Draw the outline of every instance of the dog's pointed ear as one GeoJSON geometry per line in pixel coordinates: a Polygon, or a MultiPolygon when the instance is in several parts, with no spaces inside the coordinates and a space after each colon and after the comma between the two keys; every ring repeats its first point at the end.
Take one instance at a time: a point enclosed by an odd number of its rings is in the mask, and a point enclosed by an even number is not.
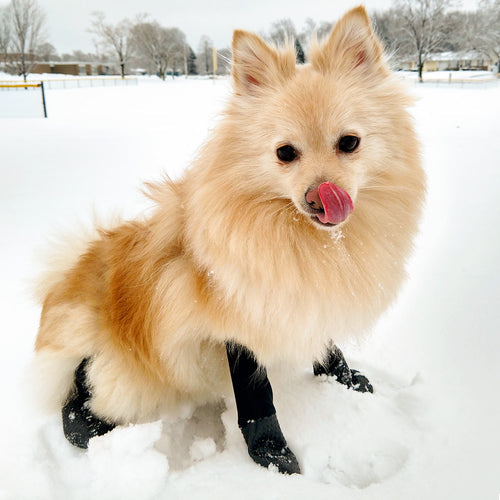
{"type": "Polygon", "coordinates": [[[272,88],[276,88],[281,83],[294,74],[295,68],[295,52],[288,47],[281,52],[268,45],[257,35],[245,31],[237,30],[233,33],[232,54],[233,58],[232,71],[233,80],[236,93],[242,95],[259,95],[262,91],[272,88]]]}
{"type": "Polygon", "coordinates": [[[336,23],[330,35],[323,43],[313,42],[311,49],[310,59],[313,66],[316,70],[325,73],[341,72],[345,74],[356,70],[361,75],[372,75],[377,73],[388,74],[389,70],[386,64],[382,47],[373,30],[367,13],[364,7],[360,6],[349,11],[336,23]]]}

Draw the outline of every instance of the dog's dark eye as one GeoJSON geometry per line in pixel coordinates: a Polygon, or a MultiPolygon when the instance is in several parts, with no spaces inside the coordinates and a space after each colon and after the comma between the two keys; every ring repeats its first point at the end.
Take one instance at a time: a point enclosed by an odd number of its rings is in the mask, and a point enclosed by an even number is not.
{"type": "Polygon", "coordinates": [[[342,137],[339,141],[338,146],[339,150],[345,153],[350,153],[356,150],[359,144],[360,140],[357,136],[351,135],[347,135],[342,137]]]}
{"type": "Polygon", "coordinates": [[[298,153],[293,146],[289,145],[283,145],[276,150],[277,158],[278,156],[279,160],[285,163],[289,163],[294,161],[297,157],[298,153]]]}

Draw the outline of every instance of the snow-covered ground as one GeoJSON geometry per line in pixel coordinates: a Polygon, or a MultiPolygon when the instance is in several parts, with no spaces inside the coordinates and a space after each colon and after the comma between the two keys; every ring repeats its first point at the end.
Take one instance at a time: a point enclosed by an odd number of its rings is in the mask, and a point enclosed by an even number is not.
{"type": "Polygon", "coordinates": [[[2,405],[0,416],[0,498],[5,499],[306,499],[494,499],[500,492],[500,304],[500,230],[500,172],[500,86],[456,87],[410,86],[419,98],[415,110],[429,182],[427,206],[410,271],[410,279],[397,302],[362,343],[341,346],[350,364],[363,370],[374,384],[375,394],[357,394],[330,380],[313,378],[312,373],[270,373],[281,426],[302,467],[303,476],[283,476],[253,464],[237,427],[233,402],[189,411],[181,418],[119,429],[93,441],[87,453],[74,448],[64,440],[58,415],[44,415],[33,405],[32,382],[26,377],[40,311],[30,294],[31,281],[40,271],[39,255],[50,237],[91,222],[94,211],[104,218],[118,212],[129,218],[151,206],[140,194],[141,181],[159,178],[163,170],[175,177],[190,162],[214,121],[229,89],[228,81],[179,80],[163,82],[141,80],[138,86],[47,90],[48,119],[0,119],[0,193],[1,261],[0,298],[3,325],[0,335],[0,385],[2,405]]]}

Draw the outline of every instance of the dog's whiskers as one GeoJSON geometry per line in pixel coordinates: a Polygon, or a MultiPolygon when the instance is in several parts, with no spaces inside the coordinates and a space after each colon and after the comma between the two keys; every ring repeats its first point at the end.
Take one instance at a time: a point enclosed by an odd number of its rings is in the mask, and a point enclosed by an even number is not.
{"type": "Polygon", "coordinates": [[[366,185],[362,186],[359,190],[360,192],[365,191],[376,191],[378,190],[388,192],[386,191],[402,192],[406,192],[411,191],[413,190],[409,187],[403,186],[399,186],[381,185],[374,184],[370,185],[366,185]]]}
{"type": "Polygon", "coordinates": [[[294,202],[290,201],[289,202],[275,210],[274,215],[275,216],[277,217],[288,211],[294,210],[295,208],[294,202]]]}

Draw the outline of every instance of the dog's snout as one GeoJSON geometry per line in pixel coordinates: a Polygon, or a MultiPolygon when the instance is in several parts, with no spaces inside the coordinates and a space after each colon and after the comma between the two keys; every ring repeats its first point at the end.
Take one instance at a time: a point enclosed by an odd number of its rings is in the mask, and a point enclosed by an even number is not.
{"type": "Polygon", "coordinates": [[[305,200],[308,206],[315,210],[323,210],[324,208],[317,188],[311,188],[306,192],[305,196],[305,200]]]}

